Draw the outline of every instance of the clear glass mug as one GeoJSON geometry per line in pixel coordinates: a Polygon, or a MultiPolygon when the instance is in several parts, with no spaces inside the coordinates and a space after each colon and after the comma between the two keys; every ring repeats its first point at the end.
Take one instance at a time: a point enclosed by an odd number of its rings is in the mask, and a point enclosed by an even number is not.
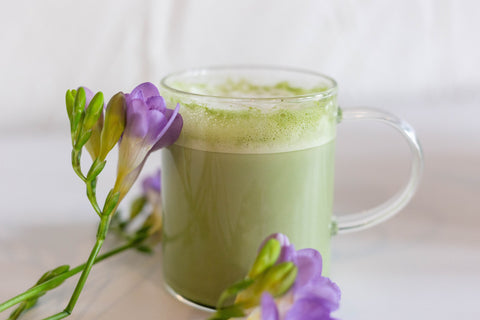
{"type": "Polygon", "coordinates": [[[319,250],[323,257],[324,272],[328,274],[330,255],[330,237],[335,234],[360,230],[375,225],[399,212],[409,201],[417,188],[423,165],[422,151],[413,129],[409,124],[393,115],[374,109],[365,108],[339,109],[337,103],[337,85],[334,79],[318,73],[296,69],[269,67],[219,67],[184,71],[169,75],[161,81],[161,92],[170,108],[180,102],[184,126],[179,140],[172,146],[162,151],[163,255],[163,269],[166,285],[176,296],[206,307],[213,307],[223,289],[244,277],[256,254],[259,244],[268,235],[277,232],[285,233],[297,249],[309,247],[319,250]],[[336,217],[332,214],[334,179],[334,154],[337,122],[356,119],[372,119],[388,124],[401,133],[408,143],[412,154],[410,178],[407,184],[388,201],[375,208],[358,213],[336,217]]]}

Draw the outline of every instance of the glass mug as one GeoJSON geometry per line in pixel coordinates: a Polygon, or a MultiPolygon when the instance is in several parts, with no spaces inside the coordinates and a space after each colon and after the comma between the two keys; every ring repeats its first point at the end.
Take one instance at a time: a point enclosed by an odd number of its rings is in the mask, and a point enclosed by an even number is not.
{"type": "Polygon", "coordinates": [[[334,79],[317,73],[296,69],[269,67],[218,67],[180,72],[169,75],[161,81],[161,92],[170,108],[180,102],[184,125],[179,140],[161,153],[162,173],[163,237],[162,241],[164,278],[168,289],[178,297],[202,306],[213,307],[222,291],[245,276],[255,257],[260,244],[266,236],[278,232],[286,234],[297,249],[314,247],[323,255],[324,273],[328,274],[330,255],[330,239],[333,234],[360,230],[374,225],[394,215],[407,204],[416,190],[423,166],[422,152],[412,127],[395,116],[373,109],[365,108],[345,109],[341,112],[337,104],[337,85],[334,79]],[[334,149],[337,123],[343,119],[373,119],[389,124],[403,135],[408,142],[413,157],[409,181],[403,189],[384,204],[361,213],[337,217],[332,215],[334,180],[334,149]]]}

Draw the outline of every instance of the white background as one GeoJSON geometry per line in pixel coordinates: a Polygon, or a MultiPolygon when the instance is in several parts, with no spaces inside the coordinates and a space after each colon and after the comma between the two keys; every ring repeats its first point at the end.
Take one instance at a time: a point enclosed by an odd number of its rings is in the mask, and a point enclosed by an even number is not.
{"type": "MultiPolygon", "coordinates": [[[[32,1],[0,2],[0,199],[0,302],[31,285],[45,269],[68,262],[81,263],[88,254],[94,234],[96,221],[83,194],[82,186],[69,167],[69,138],[64,103],[64,90],[82,85],[104,92],[107,97],[118,91],[128,92],[138,83],[148,81],[156,83],[168,72],[191,67],[232,64],[262,64],[298,67],[328,74],[339,82],[341,107],[364,105],[382,108],[408,120],[416,129],[425,151],[426,163],[423,182],[414,200],[398,217],[369,231],[337,237],[333,243],[332,277],[343,290],[343,304],[337,315],[345,319],[475,319],[480,317],[477,300],[480,283],[480,210],[478,204],[480,190],[480,3],[473,1],[252,1],[186,1],[32,1]]],[[[71,319],[202,319],[203,315],[174,302],[163,290],[160,268],[161,253],[149,258],[132,253],[97,268],[71,319]]],[[[379,124],[340,124],[338,137],[336,207],[338,211],[360,210],[386,199],[403,183],[408,172],[408,149],[398,136],[379,124]]],[[[25,318],[35,319],[61,309],[72,289],[73,281],[60,288],[25,318]]],[[[103,188],[107,189],[116,169],[107,170],[103,188]]],[[[154,154],[147,169],[155,169],[159,158],[154,154]]]]}

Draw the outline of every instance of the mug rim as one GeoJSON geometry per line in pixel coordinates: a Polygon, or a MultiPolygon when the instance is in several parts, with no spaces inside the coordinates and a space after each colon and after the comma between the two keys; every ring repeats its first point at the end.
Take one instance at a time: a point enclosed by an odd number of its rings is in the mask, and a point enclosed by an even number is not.
{"type": "Polygon", "coordinates": [[[215,66],[185,69],[170,73],[162,78],[160,82],[161,87],[174,93],[197,98],[210,99],[224,101],[240,102],[251,101],[274,102],[296,102],[327,99],[328,98],[337,93],[338,87],[337,82],[331,77],[324,74],[309,70],[300,68],[268,65],[223,65],[221,66],[215,66]],[[196,93],[175,88],[168,84],[167,81],[174,77],[183,76],[195,76],[217,71],[228,70],[246,70],[250,69],[253,71],[257,70],[274,71],[283,71],[307,75],[314,76],[327,81],[327,89],[300,95],[267,97],[234,97],[226,95],[215,95],[196,93]]]}

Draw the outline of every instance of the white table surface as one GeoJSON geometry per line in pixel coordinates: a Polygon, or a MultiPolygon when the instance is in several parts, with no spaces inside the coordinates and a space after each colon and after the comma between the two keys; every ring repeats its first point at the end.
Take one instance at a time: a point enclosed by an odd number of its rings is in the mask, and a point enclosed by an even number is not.
{"type": "MultiPolygon", "coordinates": [[[[412,202],[396,217],[369,230],[335,237],[333,242],[332,271],[331,278],[338,283],[343,293],[341,308],[335,315],[343,319],[480,319],[480,277],[480,138],[478,121],[473,120],[467,111],[455,125],[444,131],[433,131],[428,117],[412,119],[423,142],[426,164],[422,184],[412,202]]],[[[93,244],[97,221],[85,197],[82,185],[69,166],[69,141],[66,128],[64,132],[39,130],[30,132],[9,132],[0,135],[0,200],[0,302],[32,285],[45,270],[66,263],[77,265],[85,260],[93,244]]],[[[69,319],[206,319],[208,314],[179,303],[164,290],[161,266],[161,251],[159,247],[152,257],[131,251],[108,260],[94,268],[73,314],[69,319]]],[[[339,130],[336,181],[336,210],[359,210],[388,198],[405,179],[408,171],[408,154],[406,145],[394,134],[375,126],[367,130],[352,124],[339,130]]],[[[76,277],[43,298],[37,307],[25,315],[24,319],[40,319],[64,308],[73,289],[76,277]]],[[[108,170],[101,184],[108,185],[114,174],[114,168],[108,170]]],[[[445,109],[435,120],[450,120],[450,109],[445,109]]],[[[150,158],[149,169],[156,167],[158,156],[150,158]]],[[[6,319],[9,312],[3,312],[0,319],[6,319]]],[[[106,246],[113,246],[115,242],[109,241],[106,246]]]]}

